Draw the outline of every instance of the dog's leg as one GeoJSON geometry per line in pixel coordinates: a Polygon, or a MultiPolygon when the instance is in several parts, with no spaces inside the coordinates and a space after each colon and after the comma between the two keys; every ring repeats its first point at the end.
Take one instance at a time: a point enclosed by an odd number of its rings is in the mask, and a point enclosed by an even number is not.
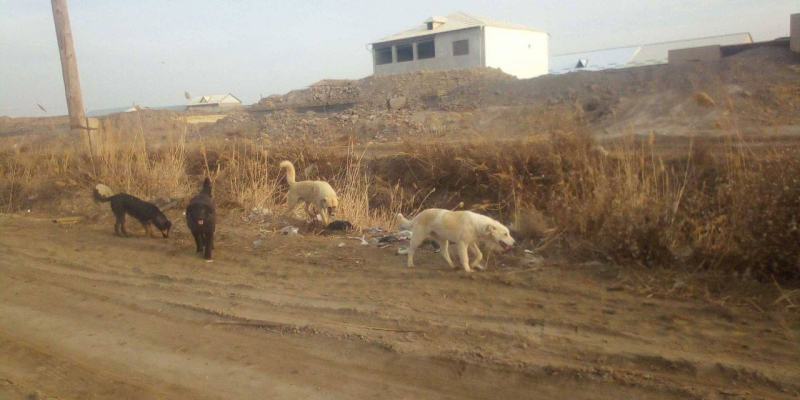
{"type": "Polygon", "coordinates": [[[211,261],[212,259],[212,254],[214,235],[213,231],[209,231],[204,233],[205,244],[205,248],[204,257],[207,261],[211,261]]]}
{"type": "Polygon", "coordinates": [[[305,204],[305,210],[307,214],[308,214],[312,221],[310,222],[315,223],[317,220],[316,212],[312,212],[310,208],[311,208],[311,204],[307,202],[305,204]]]}
{"type": "Polygon", "coordinates": [[[123,216],[121,220],[121,230],[123,233],[125,237],[131,237],[132,235],[126,230],[125,221],[125,217],[123,216]]]}
{"type": "Polygon", "coordinates": [[[115,223],[114,227],[116,236],[122,237],[123,235],[121,231],[122,222],[121,222],[119,218],[118,218],[115,223]]]}
{"type": "Polygon", "coordinates": [[[440,247],[440,251],[443,257],[450,267],[455,269],[457,268],[451,259],[449,252],[449,242],[446,240],[437,240],[436,242],[438,243],[440,247]]]}
{"type": "Polygon", "coordinates": [[[196,244],[196,252],[199,253],[203,252],[203,241],[201,236],[202,234],[201,232],[197,232],[193,230],[192,233],[193,236],[196,244]]]}
{"type": "Polygon", "coordinates": [[[287,208],[284,214],[285,218],[291,215],[297,204],[298,200],[296,196],[292,195],[291,191],[287,196],[287,208]]]}
{"type": "Polygon", "coordinates": [[[468,249],[468,245],[462,241],[456,242],[456,244],[460,261],[465,272],[471,272],[471,269],[469,263],[468,249]]]}
{"type": "Polygon", "coordinates": [[[143,222],[142,224],[145,230],[150,238],[157,238],[157,237],[154,233],[152,224],[149,222],[143,222]]]}
{"type": "Polygon", "coordinates": [[[469,248],[474,251],[475,255],[475,259],[470,263],[470,266],[478,270],[483,270],[485,267],[482,265],[480,263],[483,258],[483,255],[478,246],[477,243],[472,243],[469,248]]]}
{"type": "Polygon", "coordinates": [[[327,227],[327,226],[329,222],[327,212],[327,207],[323,207],[326,205],[322,202],[321,201],[319,205],[318,203],[319,213],[322,219],[323,224],[327,227]]]}
{"type": "Polygon", "coordinates": [[[421,232],[414,231],[412,234],[412,238],[409,245],[408,249],[408,253],[407,266],[408,268],[414,267],[414,254],[417,248],[421,245],[425,238],[425,235],[421,232]]]}

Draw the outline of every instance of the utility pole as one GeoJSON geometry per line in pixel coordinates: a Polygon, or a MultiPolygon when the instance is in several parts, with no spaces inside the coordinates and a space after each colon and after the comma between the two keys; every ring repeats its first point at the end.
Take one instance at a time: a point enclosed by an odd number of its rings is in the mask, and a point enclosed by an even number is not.
{"type": "Polygon", "coordinates": [[[92,156],[99,151],[99,144],[96,139],[98,135],[94,134],[99,127],[99,122],[95,119],[90,120],[86,118],[84,109],[75,53],[66,0],[51,0],[56,32],[62,67],[62,71],[71,128],[80,137],[80,131],[86,131],[90,149],[92,156]]]}

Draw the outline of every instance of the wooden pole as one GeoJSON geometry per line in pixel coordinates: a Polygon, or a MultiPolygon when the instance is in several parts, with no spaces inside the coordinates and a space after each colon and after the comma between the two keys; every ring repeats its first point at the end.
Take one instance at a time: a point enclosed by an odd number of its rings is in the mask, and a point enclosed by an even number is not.
{"type": "Polygon", "coordinates": [[[100,122],[92,118],[86,118],[84,108],[75,52],[73,43],[73,39],[66,0],[51,0],[51,1],[60,56],[71,130],[80,138],[82,130],[86,132],[86,138],[91,155],[96,155],[99,151],[98,135],[95,134],[100,122]]]}
{"type": "Polygon", "coordinates": [[[51,0],[56,32],[62,67],[62,71],[70,120],[71,129],[80,129],[85,123],[85,115],[75,53],[66,0],[51,0]]]}

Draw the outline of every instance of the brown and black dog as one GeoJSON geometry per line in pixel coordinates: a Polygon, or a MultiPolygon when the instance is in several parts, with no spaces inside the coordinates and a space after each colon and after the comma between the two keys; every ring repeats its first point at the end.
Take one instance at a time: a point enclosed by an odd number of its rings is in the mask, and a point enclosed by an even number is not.
{"type": "Polygon", "coordinates": [[[132,235],[125,229],[125,218],[126,214],[130,215],[139,221],[143,226],[151,238],[157,238],[152,228],[154,224],[161,233],[164,238],[168,238],[170,229],[172,224],[156,205],[142,200],[134,196],[125,193],[121,193],[106,197],[102,196],[96,188],[93,193],[94,200],[97,202],[110,202],[112,210],[116,218],[115,227],[115,231],[116,235],[129,237],[132,235]]]}
{"type": "Polygon", "coordinates": [[[197,253],[204,252],[205,261],[212,261],[212,251],[214,247],[215,217],[216,219],[215,207],[212,198],[212,190],[210,178],[206,177],[203,183],[203,187],[199,194],[192,198],[186,210],[186,216],[187,224],[195,240],[197,253]]]}

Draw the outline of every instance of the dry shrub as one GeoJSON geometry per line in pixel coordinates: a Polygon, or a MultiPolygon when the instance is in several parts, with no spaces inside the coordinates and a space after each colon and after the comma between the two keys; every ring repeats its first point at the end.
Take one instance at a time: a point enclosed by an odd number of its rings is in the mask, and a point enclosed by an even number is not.
{"type": "Polygon", "coordinates": [[[102,153],[96,158],[86,155],[81,157],[77,167],[87,181],[106,184],[116,191],[129,193],[144,198],[168,197],[175,198],[186,196],[190,191],[189,179],[186,173],[186,147],[185,134],[159,149],[149,149],[142,135],[135,137],[130,141],[122,141],[119,135],[109,134],[104,142],[102,153]]]}
{"type": "Polygon", "coordinates": [[[463,201],[465,208],[490,214],[514,226],[518,237],[534,239],[556,233],[565,237],[569,253],[658,266],[686,265],[743,272],[749,267],[753,275],[774,275],[785,279],[798,278],[798,211],[800,207],[800,157],[787,151],[750,153],[744,139],[734,136],[725,143],[710,143],[719,148],[730,149],[727,154],[714,155],[707,145],[691,146],[688,152],[664,159],[654,145],[655,137],[628,137],[606,145],[610,151],[600,148],[588,131],[578,128],[553,131],[547,140],[508,142],[475,142],[460,144],[407,142],[402,146],[403,154],[376,161],[372,166],[373,173],[389,184],[399,184],[406,194],[404,202],[411,209],[435,206],[452,209],[463,201]],[[429,198],[417,195],[432,192],[429,198]]]}
{"type": "Polygon", "coordinates": [[[256,207],[274,211],[280,195],[279,171],[277,166],[270,162],[268,150],[261,149],[246,141],[234,141],[223,153],[218,163],[220,167],[220,174],[214,181],[218,203],[224,203],[230,207],[250,209],[256,207]]]}
{"type": "Polygon", "coordinates": [[[754,153],[749,150],[747,141],[739,137],[726,155],[725,168],[713,190],[698,194],[699,199],[694,209],[689,210],[697,262],[710,264],[712,268],[739,272],[760,277],[775,277],[783,279],[800,279],[800,234],[799,225],[800,201],[800,150],[791,147],[754,153]]]}
{"type": "Polygon", "coordinates": [[[366,161],[351,145],[346,151],[291,142],[273,149],[246,139],[206,140],[195,146],[186,146],[186,129],[162,147],[148,146],[143,135],[128,137],[107,135],[102,155],[93,159],[80,150],[60,142],[47,147],[24,145],[0,155],[0,206],[9,211],[22,208],[32,195],[51,189],[53,180],[71,177],[89,188],[98,182],[149,199],[160,196],[181,197],[193,194],[204,174],[213,176],[218,204],[224,208],[279,208],[287,189],[277,163],[284,159],[293,161],[299,173],[313,165],[320,179],[329,181],[341,197],[338,219],[345,219],[360,227],[393,227],[393,214],[399,211],[414,214],[423,208],[469,209],[488,214],[512,225],[518,238],[551,242],[557,237],[567,254],[662,266],[686,265],[784,279],[800,279],[798,213],[800,206],[800,158],[796,147],[755,152],[741,136],[733,136],[725,143],[697,144],[684,154],[658,151],[654,137],[629,137],[599,146],[588,128],[569,115],[554,115],[550,133],[519,141],[478,140],[461,143],[407,141],[396,155],[366,161]]]}
{"type": "Polygon", "coordinates": [[[337,219],[343,219],[351,222],[357,227],[364,228],[377,226],[386,229],[392,228],[394,221],[394,215],[402,209],[402,198],[392,192],[389,202],[381,207],[370,207],[370,188],[373,181],[363,163],[363,154],[355,154],[352,145],[348,148],[346,165],[342,172],[333,178],[333,186],[339,198],[339,205],[337,219]]]}

